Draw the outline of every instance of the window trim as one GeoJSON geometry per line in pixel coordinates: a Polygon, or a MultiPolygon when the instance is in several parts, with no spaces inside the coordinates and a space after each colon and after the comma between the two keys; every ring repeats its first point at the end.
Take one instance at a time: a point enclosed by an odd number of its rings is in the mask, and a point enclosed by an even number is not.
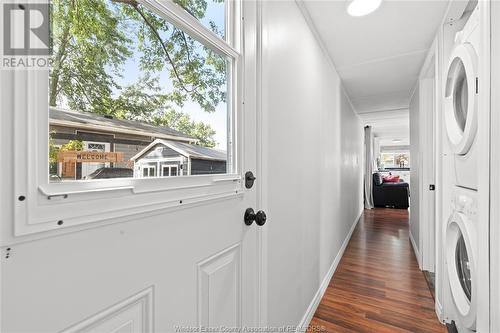
{"type": "Polygon", "coordinates": [[[217,51],[223,55],[232,58],[238,58],[240,54],[237,49],[238,45],[234,39],[234,34],[230,32],[235,30],[235,26],[233,17],[236,17],[237,10],[236,1],[232,0],[226,0],[229,8],[226,12],[226,18],[230,17],[227,27],[231,27],[226,32],[228,36],[228,41],[222,39],[202,24],[199,20],[192,16],[179,6],[170,0],[161,1],[153,0],[137,0],[141,3],[156,11],[158,15],[162,16],[172,24],[183,30],[202,44],[217,51]]]}
{"type": "Polygon", "coordinates": [[[164,164],[160,165],[161,169],[161,173],[160,177],[174,177],[179,176],[179,172],[178,174],[179,169],[179,165],[170,164],[164,164]],[[176,174],[175,176],[171,175],[172,171],[172,169],[174,169],[176,170],[176,174]],[[165,169],[168,169],[168,175],[165,175],[165,169]]]}
{"type": "Polygon", "coordinates": [[[166,1],[150,0],[139,0],[171,23],[184,30],[199,42],[231,59],[228,69],[230,79],[228,83],[228,143],[232,143],[228,152],[228,173],[216,175],[192,175],[180,177],[124,178],[100,180],[80,180],[76,182],[50,183],[48,175],[48,130],[49,126],[48,109],[48,70],[17,71],[14,76],[14,100],[15,104],[14,123],[15,132],[14,143],[14,185],[16,200],[14,216],[15,222],[14,235],[18,236],[74,226],[106,221],[142,214],[150,214],[160,211],[198,204],[205,201],[232,198],[243,195],[242,178],[241,174],[243,126],[240,115],[243,111],[242,81],[244,64],[242,55],[235,47],[239,47],[239,40],[232,41],[235,34],[241,36],[243,31],[239,23],[242,17],[240,1],[228,1],[228,10],[234,15],[229,15],[230,27],[226,25],[228,42],[224,41],[170,0],[166,1]],[[93,209],[87,211],[82,210],[82,202],[93,209]]]}
{"type": "Polygon", "coordinates": [[[151,178],[156,177],[156,175],[152,176],[151,175],[151,170],[153,170],[153,173],[156,174],[157,172],[156,170],[156,166],[150,165],[142,165],[141,168],[141,174],[142,174],[141,178],[151,178]],[[144,171],[147,170],[147,176],[144,175],[144,171]]]}

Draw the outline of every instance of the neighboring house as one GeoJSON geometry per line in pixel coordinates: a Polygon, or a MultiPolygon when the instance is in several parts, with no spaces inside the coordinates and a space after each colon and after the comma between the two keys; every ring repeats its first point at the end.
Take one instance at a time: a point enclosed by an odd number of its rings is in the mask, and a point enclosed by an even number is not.
{"type": "Polygon", "coordinates": [[[134,163],[134,177],[153,177],[158,176],[162,177],[169,176],[189,175],[212,174],[217,174],[226,173],[226,161],[227,157],[226,152],[178,141],[157,139],[133,157],[131,159],[134,163]]]}
{"type": "MultiPolygon", "coordinates": [[[[226,153],[212,149],[194,145],[198,139],[167,127],[157,126],[137,121],[123,120],[91,113],[82,113],[54,108],[50,108],[50,135],[55,146],[61,146],[71,140],[83,141],[83,152],[95,152],[98,159],[94,161],[88,160],[82,160],[79,155],[72,159],[62,158],[52,165],[50,172],[64,179],[81,179],[102,167],[115,167],[134,168],[134,162],[130,159],[142,152],[157,139],[167,140],[171,144],[185,144],[189,151],[199,150],[201,155],[209,157],[195,161],[195,172],[199,172],[203,169],[210,171],[212,167],[225,173],[226,153]],[[217,156],[218,164],[208,163],[210,156],[217,156]],[[198,163],[206,165],[198,167],[198,163]]],[[[181,153],[177,153],[178,160],[190,157],[185,154],[186,148],[181,153]]],[[[190,174],[185,168],[178,175],[190,174]]],[[[175,171],[168,173],[173,175],[175,171]]]]}

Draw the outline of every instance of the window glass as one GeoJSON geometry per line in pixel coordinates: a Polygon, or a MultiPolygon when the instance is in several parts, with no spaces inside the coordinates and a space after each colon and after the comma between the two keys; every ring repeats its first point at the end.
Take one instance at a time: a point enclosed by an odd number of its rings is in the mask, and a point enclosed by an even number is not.
{"type": "Polygon", "coordinates": [[[174,166],[170,165],[167,165],[162,167],[162,176],[165,177],[173,176],[173,170],[174,166]]]}
{"type": "MultiPolygon", "coordinates": [[[[96,170],[120,168],[121,172],[106,172],[107,178],[122,178],[131,175],[136,178],[160,176],[161,161],[176,159],[183,162],[183,166],[200,169],[186,170],[180,175],[213,173],[214,169],[226,174],[228,170],[228,132],[229,116],[228,87],[231,81],[230,72],[231,60],[210,49],[145,6],[134,1],[88,0],[53,0],[51,18],[53,46],[49,79],[49,178],[52,183],[101,178],[96,170]],[[196,159],[209,160],[211,165],[196,163],[196,159]],[[158,166],[145,168],[153,163],[158,166]]],[[[218,34],[225,29],[224,1],[194,1],[182,1],[185,7],[193,11],[203,24],[213,25],[218,34]]]]}
{"type": "Polygon", "coordinates": [[[410,166],[410,156],[408,152],[385,152],[381,154],[380,163],[380,169],[395,168],[409,168],[410,166]]]}
{"type": "Polygon", "coordinates": [[[142,175],[144,177],[155,177],[156,175],[156,167],[154,166],[143,166],[143,170],[142,175]]]}

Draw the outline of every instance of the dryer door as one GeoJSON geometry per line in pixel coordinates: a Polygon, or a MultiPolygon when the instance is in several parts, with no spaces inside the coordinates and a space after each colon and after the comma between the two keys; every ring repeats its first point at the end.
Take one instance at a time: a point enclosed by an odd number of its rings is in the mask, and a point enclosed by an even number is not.
{"type": "Polygon", "coordinates": [[[448,136],[453,151],[457,154],[466,154],[473,142],[476,134],[477,125],[477,56],[475,51],[470,43],[459,44],[453,51],[448,66],[445,95],[445,119],[448,136]]]}
{"type": "Polygon", "coordinates": [[[446,252],[448,276],[450,287],[454,302],[462,324],[470,329],[475,329],[477,294],[475,260],[476,254],[475,249],[476,243],[475,232],[471,221],[465,215],[454,212],[448,222],[446,234],[446,252]]]}

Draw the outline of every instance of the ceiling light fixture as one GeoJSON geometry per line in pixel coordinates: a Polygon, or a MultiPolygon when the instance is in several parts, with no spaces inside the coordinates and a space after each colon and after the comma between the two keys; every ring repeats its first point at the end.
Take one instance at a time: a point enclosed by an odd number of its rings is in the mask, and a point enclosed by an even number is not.
{"type": "Polygon", "coordinates": [[[349,15],[357,17],[364,16],[373,12],[377,9],[378,9],[381,4],[382,0],[348,0],[347,9],[347,11],[349,15]]]}
{"type": "Polygon", "coordinates": [[[403,141],[400,139],[393,139],[392,142],[395,143],[399,143],[403,141]]]}

